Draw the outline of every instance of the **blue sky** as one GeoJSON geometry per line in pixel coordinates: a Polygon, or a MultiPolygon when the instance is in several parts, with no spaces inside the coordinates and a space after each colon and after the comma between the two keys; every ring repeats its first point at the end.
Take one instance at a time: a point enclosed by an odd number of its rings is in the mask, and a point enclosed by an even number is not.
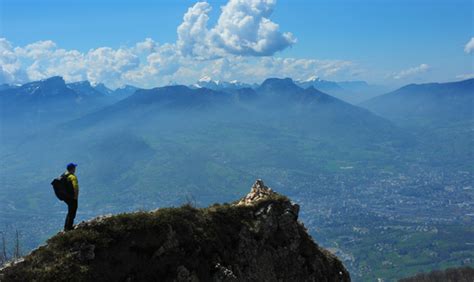
{"type": "Polygon", "coordinates": [[[61,0],[1,0],[0,37],[4,38],[0,62],[3,66],[0,82],[15,83],[38,79],[51,75],[63,75],[68,81],[88,79],[94,82],[104,82],[113,87],[127,83],[148,87],[174,82],[190,83],[202,76],[210,76],[215,79],[231,80],[235,79],[256,82],[268,76],[290,76],[299,80],[314,75],[329,80],[364,80],[377,84],[398,85],[414,82],[451,81],[474,76],[472,48],[465,47],[474,35],[473,0],[319,0],[313,1],[291,0],[251,0],[207,1],[207,5],[195,6],[197,1],[177,0],[155,1],[133,0],[121,1],[61,0]],[[256,38],[251,30],[238,30],[234,21],[243,19],[247,16],[253,18],[256,26],[267,20],[279,26],[276,30],[269,24],[266,34],[256,38]],[[195,7],[192,15],[201,19],[203,13],[209,18],[204,28],[192,20],[184,26],[179,37],[177,28],[184,23],[183,18],[189,7],[195,7]],[[144,42],[147,37],[149,47],[146,52],[137,51],[137,43],[144,42]],[[257,5],[257,10],[235,19],[234,14],[247,12],[252,5],[257,5]],[[240,40],[248,40],[248,45],[233,41],[234,35],[240,40]],[[228,15],[222,13],[220,7],[227,5],[228,15]],[[223,24],[217,24],[220,16],[223,24]],[[200,31],[194,35],[191,30],[200,31]]]}

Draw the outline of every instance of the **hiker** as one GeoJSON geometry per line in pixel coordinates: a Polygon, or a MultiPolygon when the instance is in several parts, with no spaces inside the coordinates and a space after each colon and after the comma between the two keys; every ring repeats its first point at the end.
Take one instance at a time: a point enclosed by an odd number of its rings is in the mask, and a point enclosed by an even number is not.
{"type": "Polygon", "coordinates": [[[65,222],[64,231],[68,231],[73,229],[73,224],[76,213],[78,206],[78,199],[79,189],[78,180],[75,174],[77,164],[73,163],[69,163],[67,166],[67,170],[64,174],[67,178],[68,185],[72,186],[74,192],[74,196],[72,198],[68,198],[64,200],[68,207],[68,213],[65,222]]]}

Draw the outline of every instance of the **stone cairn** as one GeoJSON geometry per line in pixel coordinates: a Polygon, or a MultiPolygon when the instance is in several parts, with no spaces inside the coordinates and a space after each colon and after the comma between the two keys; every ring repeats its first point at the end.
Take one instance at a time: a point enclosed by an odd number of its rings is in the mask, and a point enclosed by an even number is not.
{"type": "Polygon", "coordinates": [[[246,205],[251,205],[261,200],[269,197],[276,194],[271,188],[267,187],[261,179],[257,179],[255,183],[253,185],[250,192],[236,204],[237,206],[246,205]]]}

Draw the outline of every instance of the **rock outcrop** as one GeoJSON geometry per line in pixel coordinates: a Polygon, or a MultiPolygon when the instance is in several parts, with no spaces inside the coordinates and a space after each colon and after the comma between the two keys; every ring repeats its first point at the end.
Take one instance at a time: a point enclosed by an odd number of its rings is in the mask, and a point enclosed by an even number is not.
{"type": "Polygon", "coordinates": [[[34,251],[23,259],[0,270],[0,281],[350,281],[350,276],[340,261],[333,255],[320,247],[314,242],[298,219],[299,206],[265,186],[261,180],[257,180],[249,194],[233,204],[215,205],[202,209],[198,209],[191,206],[159,209],[151,212],[141,212],[104,217],[79,224],[73,231],[59,234],[49,239],[47,244],[34,251]]]}

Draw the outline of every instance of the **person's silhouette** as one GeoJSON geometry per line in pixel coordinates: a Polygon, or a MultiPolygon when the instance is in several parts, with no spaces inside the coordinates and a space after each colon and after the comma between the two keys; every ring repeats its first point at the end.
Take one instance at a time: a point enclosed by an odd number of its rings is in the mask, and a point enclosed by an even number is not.
{"type": "Polygon", "coordinates": [[[74,197],[71,199],[64,200],[68,206],[68,213],[65,220],[64,231],[68,231],[73,229],[73,225],[77,210],[78,206],[78,201],[79,189],[78,180],[75,174],[77,164],[73,163],[69,163],[67,166],[67,170],[65,173],[66,178],[67,176],[68,184],[71,185],[74,191],[74,197]]]}

